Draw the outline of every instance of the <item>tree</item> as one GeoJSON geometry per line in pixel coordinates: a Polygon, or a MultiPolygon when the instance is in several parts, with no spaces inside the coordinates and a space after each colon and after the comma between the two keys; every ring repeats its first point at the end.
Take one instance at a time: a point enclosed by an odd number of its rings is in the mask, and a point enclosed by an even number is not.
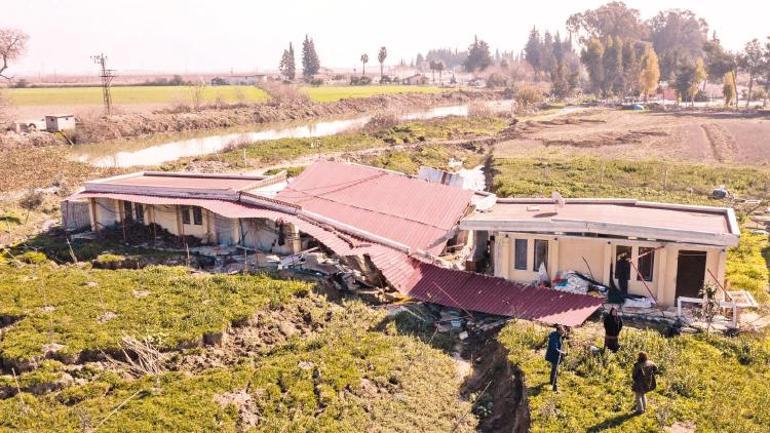
{"type": "Polygon", "coordinates": [[[469,46],[468,55],[464,63],[465,70],[468,72],[472,72],[478,70],[483,70],[489,66],[492,62],[489,46],[485,41],[479,40],[477,36],[474,36],[474,42],[469,46]]]}
{"type": "Polygon", "coordinates": [[[381,81],[384,76],[384,63],[387,57],[387,50],[385,46],[381,46],[379,50],[378,55],[378,60],[380,64],[381,74],[381,81]]]}
{"type": "Polygon", "coordinates": [[[770,36],[768,36],[768,42],[766,42],[764,51],[763,60],[763,67],[765,82],[765,90],[763,103],[763,107],[767,106],[768,99],[770,92],[770,36]]]}
{"type": "Polygon", "coordinates": [[[283,75],[285,79],[290,81],[295,79],[296,74],[295,57],[293,47],[291,42],[288,49],[284,50],[280,64],[280,71],[281,75],[283,75]]]}
{"type": "Polygon", "coordinates": [[[362,63],[362,76],[365,76],[365,66],[367,62],[368,64],[369,59],[368,54],[364,53],[363,53],[360,58],[360,60],[362,63]]]}
{"type": "Polygon", "coordinates": [[[435,67],[439,74],[439,82],[443,81],[442,80],[442,75],[443,71],[445,68],[445,66],[443,62],[439,60],[440,61],[436,61],[435,67]]]}
{"type": "Polygon", "coordinates": [[[735,77],[734,73],[731,71],[724,73],[723,80],[723,94],[725,102],[725,107],[728,107],[734,103],[737,103],[737,93],[735,77]]]}
{"type": "Polygon", "coordinates": [[[542,63],[541,59],[542,45],[540,35],[537,29],[534,27],[530,32],[528,41],[524,49],[525,57],[526,61],[532,66],[536,73],[542,71],[542,63]]]}
{"type": "Polygon", "coordinates": [[[754,81],[757,73],[761,71],[763,65],[764,55],[762,48],[757,39],[754,39],[747,43],[744,50],[744,54],[741,57],[741,66],[745,68],[749,75],[749,82],[747,99],[746,104],[746,108],[748,108],[751,101],[754,81]]]}
{"type": "Polygon", "coordinates": [[[683,62],[679,67],[677,71],[674,86],[681,101],[684,102],[688,100],[693,101],[694,93],[693,89],[697,89],[696,74],[696,70],[695,65],[685,62],[683,62]]]}
{"type": "Polygon", "coordinates": [[[415,63],[415,67],[422,72],[425,61],[425,60],[424,56],[420,53],[418,53],[416,57],[415,63]]]}
{"type": "Polygon", "coordinates": [[[720,41],[714,32],[712,39],[704,42],[703,49],[706,67],[708,76],[709,76],[716,80],[728,73],[736,68],[736,57],[722,48],[720,41]]]}
{"type": "Polygon", "coordinates": [[[640,82],[645,99],[646,100],[648,96],[654,94],[657,88],[660,77],[660,72],[657,54],[654,50],[654,48],[648,45],[642,58],[642,69],[640,77],[640,82]]]}
{"type": "Polygon", "coordinates": [[[694,86],[696,86],[692,90],[693,95],[697,94],[699,88],[701,84],[706,82],[708,76],[703,59],[699,57],[696,59],[695,66],[695,75],[694,80],[695,78],[694,86]]]}
{"type": "Polygon", "coordinates": [[[604,46],[598,38],[592,38],[587,44],[581,55],[581,60],[588,71],[591,87],[591,91],[595,93],[601,92],[604,84],[604,68],[603,64],[604,50],[604,46]]]}
{"type": "Polygon", "coordinates": [[[622,86],[622,80],[623,70],[622,57],[623,45],[621,39],[608,37],[605,43],[605,49],[602,59],[602,63],[604,70],[604,81],[602,84],[603,95],[608,96],[612,94],[618,94],[622,86]]]}
{"type": "Polygon", "coordinates": [[[699,18],[690,10],[674,9],[660,12],[654,17],[648,21],[652,43],[655,50],[661,57],[662,61],[660,65],[662,76],[669,79],[676,72],[678,61],[693,61],[699,57],[703,57],[704,44],[708,38],[708,25],[705,20],[699,18]]]}
{"type": "Polygon", "coordinates": [[[636,40],[643,39],[649,30],[641,20],[639,10],[628,8],[623,2],[614,1],[594,9],[571,15],[566,23],[571,35],[578,35],[581,42],[586,43],[594,38],[606,39],[607,37],[636,40]]]}
{"type": "Polygon", "coordinates": [[[640,86],[641,64],[637,55],[636,42],[628,40],[623,46],[622,55],[622,92],[624,96],[630,94],[636,96],[640,94],[640,86]]]}
{"type": "Polygon", "coordinates": [[[318,73],[320,69],[320,62],[314,45],[314,41],[306,35],[305,39],[303,42],[303,76],[307,79],[318,73]]]}
{"type": "Polygon", "coordinates": [[[5,71],[9,68],[10,62],[17,59],[24,54],[29,36],[20,30],[8,28],[0,28],[0,59],[2,60],[2,64],[0,64],[0,77],[10,80],[12,77],[4,75],[5,71]]]}

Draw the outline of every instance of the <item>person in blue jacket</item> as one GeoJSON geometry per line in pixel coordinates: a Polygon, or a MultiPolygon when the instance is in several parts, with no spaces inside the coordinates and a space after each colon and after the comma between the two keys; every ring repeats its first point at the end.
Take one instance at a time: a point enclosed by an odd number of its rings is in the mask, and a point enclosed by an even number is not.
{"type": "Polygon", "coordinates": [[[558,380],[558,367],[566,353],[563,349],[563,339],[566,334],[565,328],[561,325],[557,325],[556,329],[549,334],[547,348],[545,356],[546,361],[551,363],[550,383],[552,386],[553,391],[558,391],[557,378],[558,380]]]}

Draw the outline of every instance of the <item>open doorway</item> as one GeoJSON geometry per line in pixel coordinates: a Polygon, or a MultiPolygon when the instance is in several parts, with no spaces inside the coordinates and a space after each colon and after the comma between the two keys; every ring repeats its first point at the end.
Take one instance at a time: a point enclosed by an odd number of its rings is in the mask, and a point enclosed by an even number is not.
{"type": "Polygon", "coordinates": [[[707,253],[702,251],[693,251],[684,250],[679,251],[676,281],[676,297],[684,296],[687,297],[700,297],[700,292],[703,287],[705,275],[707,253]]]}

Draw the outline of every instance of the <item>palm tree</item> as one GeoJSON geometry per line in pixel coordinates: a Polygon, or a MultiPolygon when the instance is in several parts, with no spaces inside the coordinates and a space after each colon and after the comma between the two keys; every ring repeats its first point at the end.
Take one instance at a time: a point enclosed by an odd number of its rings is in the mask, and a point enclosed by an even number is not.
{"type": "Polygon", "coordinates": [[[378,56],[378,60],[380,64],[381,70],[381,81],[384,76],[384,61],[386,60],[387,56],[387,50],[385,46],[382,46],[379,51],[378,56]]]}
{"type": "Polygon", "coordinates": [[[369,59],[368,54],[365,53],[361,55],[360,59],[362,63],[362,76],[365,76],[365,66],[367,62],[368,64],[369,59]]]}

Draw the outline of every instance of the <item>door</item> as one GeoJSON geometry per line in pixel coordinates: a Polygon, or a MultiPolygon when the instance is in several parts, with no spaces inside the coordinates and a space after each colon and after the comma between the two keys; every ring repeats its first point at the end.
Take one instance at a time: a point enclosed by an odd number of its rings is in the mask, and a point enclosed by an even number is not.
{"type": "Polygon", "coordinates": [[[702,251],[691,251],[683,250],[679,251],[676,281],[676,296],[695,297],[700,297],[700,292],[703,287],[705,275],[707,253],[702,251]]]}

